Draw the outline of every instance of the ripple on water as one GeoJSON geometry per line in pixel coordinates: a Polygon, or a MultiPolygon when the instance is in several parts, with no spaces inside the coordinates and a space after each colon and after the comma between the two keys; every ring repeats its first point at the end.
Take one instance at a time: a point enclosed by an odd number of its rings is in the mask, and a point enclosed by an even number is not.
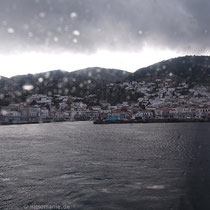
{"type": "Polygon", "coordinates": [[[97,127],[90,122],[72,122],[51,124],[10,126],[0,127],[0,175],[0,209],[21,209],[25,205],[29,206],[38,203],[47,204],[51,203],[72,205],[77,209],[155,209],[159,210],[166,209],[180,209],[179,205],[186,201],[186,209],[191,201],[200,209],[210,209],[209,200],[209,169],[208,165],[210,158],[209,124],[158,124],[106,125],[97,127]]]}
{"type": "Polygon", "coordinates": [[[106,188],[104,188],[100,190],[102,191],[100,192],[105,193],[110,193],[110,191],[106,188]]]}
{"type": "Polygon", "coordinates": [[[2,178],[1,180],[4,182],[10,181],[10,178],[2,178]]]}
{"type": "Polygon", "coordinates": [[[145,189],[158,190],[165,189],[165,186],[163,185],[151,185],[144,188],[147,188],[145,189]]]}
{"type": "Polygon", "coordinates": [[[76,178],[80,177],[81,174],[78,172],[70,172],[68,173],[63,174],[59,177],[61,177],[61,179],[67,179],[72,178],[76,178]]]}

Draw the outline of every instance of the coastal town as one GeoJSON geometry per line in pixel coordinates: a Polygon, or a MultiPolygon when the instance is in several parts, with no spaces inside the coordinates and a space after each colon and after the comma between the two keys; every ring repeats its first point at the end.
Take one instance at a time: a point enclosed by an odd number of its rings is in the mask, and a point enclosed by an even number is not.
{"type": "Polygon", "coordinates": [[[116,84],[111,83],[107,85],[107,89],[119,86],[125,90],[129,91],[133,94],[138,92],[142,96],[135,101],[131,101],[129,95],[126,101],[115,104],[110,104],[106,98],[99,100],[93,105],[86,103],[89,99],[94,100],[95,95],[89,95],[85,98],[77,97],[69,95],[50,95],[36,94],[28,95],[25,101],[18,103],[12,103],[7,106],[0,106],[0,123],[3,124],[34,123],[43,122],[70,121],[94,121],[99,119],[109,121],[115,121],[119,120],[123,121],[130,120],[141,119],[145,120],[150,119],[170,119],[187,120],[192,121],[197,119],[208,120],[210,119],[210,87],[201,85],[195,85],[192,87],[185,82],[176,83],[170,77],[163,80],[157,79],[153,82],[149,82],[143,81],[139,82],[135,81],[127,82],[116,84]]]}

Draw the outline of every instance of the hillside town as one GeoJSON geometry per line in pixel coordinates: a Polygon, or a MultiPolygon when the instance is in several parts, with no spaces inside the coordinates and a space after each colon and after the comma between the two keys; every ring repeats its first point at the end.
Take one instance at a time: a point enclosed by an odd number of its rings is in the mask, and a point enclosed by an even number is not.
{"type": "MultiPolygon", "coordinates": [[[[169,77],[163,80],[157,79],[153,82],[148,82],[144,81],[138,82],[134,81],[130,82],[125,82],[117,84],[108,84],[106,88],[113,88],[113,86],[118,86],[133,93],[139,93],[143,96],[134,101],[130,101],[128,96],[127,101],[116,104],[110,104],[107,99],[100,99],[96,105],[86,105],[84,98],[69,96],[55,95],[51,96],[39,94],[28,95],[26,101],[19,103],[12,103],[7,106],[1,106],[0,119],[1,124],[4,123],[23,123],[62,121],[93,121],[98,119],[109,120],[153,119],[187,119],[191,120],[200,119],[210,119],[210,87],[200,85],[196,85],[192,87],[188,84],[184,82],[176,83],[169,77]]],[[[90,95],[86,97],[93,99],[95,95],[90,95]]]]}

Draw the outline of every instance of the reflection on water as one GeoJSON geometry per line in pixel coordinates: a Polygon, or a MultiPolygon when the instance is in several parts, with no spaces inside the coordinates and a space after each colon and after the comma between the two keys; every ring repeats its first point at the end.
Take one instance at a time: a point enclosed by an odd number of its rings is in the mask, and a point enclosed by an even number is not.
{"type": "Polygon", "coordinates": [[[170,124],[94,125],[90,122],[67,123],[9,126],[0,127],[0,209],[22,209],[28,205],[66,205],[74,209],[200,209],[210,209],[210,170],[209,166],[210,158],[209,123],[203,124],[170,124]]]}

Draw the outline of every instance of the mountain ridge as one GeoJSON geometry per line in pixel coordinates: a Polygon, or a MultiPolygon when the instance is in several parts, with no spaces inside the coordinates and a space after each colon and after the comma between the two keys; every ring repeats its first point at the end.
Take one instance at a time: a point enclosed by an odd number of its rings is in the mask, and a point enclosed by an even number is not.
{"type": "Polygon", "coordinates": [[[149,66],[144,68],[139,69],[133,73],[133,75],[128,79],[137,81],[142,80],[150,80],[159,78],[164,77],[173,76],[177,77],[178,80],[186,80],[191,83],[191,82],[200,83],[209,83],[210,81],[210,56],[183,56],[181,57],[173,58],[171,59],[162,61],[149,66]]]}
{"type": "Polygon", "coordinates": [[[129,98],[135,100],[138,95],[132,95],[131,91],[126,91],[116,85],[117,84],[134,81],[139,82],[143,81],[148,82],[154,82],[158,79],[168,78],[173,79],[175,85],[182,81],[187,83],[191,86],[198,84],[206,85],[210,85],[210,56],[184,56],[162,61],[146,67],[139,69],[133,73],[122,70],[114,69],[109,69],[97,67],[92,67],[71,72],[61,70],[57,70],[34,74],[19,75],[8,78],[3,77],[0,81],[0,95],[7,95],[15,101],[18,99],[23,100],[28,94],[39,94],[54,95],[58,94],[63,95],[70,95],[80,97],[85,97],[92,94],[97,96],[98,100],[110,96],[116,101],[120,98],[124,100],[129,94],[129,98]],[[31,86],[30,90],[23,87],[28,85],[31,86]],[[107,84],[113,84],[113,87],[108,87],[107,84]]]}

